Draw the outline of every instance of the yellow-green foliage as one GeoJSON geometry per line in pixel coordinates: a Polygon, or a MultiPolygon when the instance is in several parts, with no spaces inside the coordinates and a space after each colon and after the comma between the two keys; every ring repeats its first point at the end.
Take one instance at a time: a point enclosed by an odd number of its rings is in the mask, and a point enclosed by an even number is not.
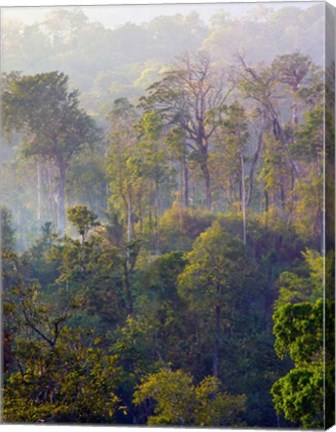
{"type": "MultiPolygon", "coordinates": [[[[287,304],[278,308],[273,316],[274,322],[274,333],[276,338],[275,349],[279,357],[283,359],[287,352],[294,363],[294,368],[286,375],[274,383],[271,390],[275,407],[278,413],[283,413],[285,418],[293,422],[299,422],[304,428],[323,427],[323,402],[324,398],[323,383],[323,300],[319,299],[315,303],[305,302],[294,304],[287,304]]],[[[332,308],[327,315],[331,318],[332,308]]]]}
{"type": "Polygon", "coordinates": [[[240,418],[243,412],[246,398],[242,395],[230,395],[225,392],[221,391],[221,385],[219,380],[211,376],[204,378],[199,385],[194,385],[192,376],[180,370],[173,371],[169,369],[161,369],[160,371],[150,375],[140,384],[134,395],[134,401],[137,405],[143,402],[147,399],[154,399],[156,403],[154,410],[154,414],[148,418],[148,424],[153,425],[163,424],[178,425],[217,426],[234,424],[235,426],[242,424],[240,418]]]}
{"type": "MultiPolygon", "coordinates": [[[[276,309],[289,303],[298,303],[306,301],[314,301],[323,295],[323,281],[324,263],[325,259],[316,251],[309,249],[302,253],[305,260],[305,264],[309,273],[309,277],[302,277],[292,272],[284,272],[280,275],[278,285],[279,283],[279,296],[275,303],[275,307],[276,309]]],[[[330,259],[328,261],[329,264],[330,259]]]]}
{"type": "MultiPolygon", "coordinates": [[[[117,357],[105,354],[96,345],[86,348],[81,344],[79,337],[64,329],[62,337],[52,350],[44,341],[18,341],[16,350],[20,360],[20,370],[12,374],[9,379],[5,381],[4,392],[3,419],[7,422],[22,422],[26,423],[47,422],[71,422],[82,423],[93,422],[98,423],[111,421],[116,413],[119,400],[114,391],[121,379],[121,371],[117,364],[117,357]]],[[[94,341],[98,344],[99,340],[94,341]]]]}

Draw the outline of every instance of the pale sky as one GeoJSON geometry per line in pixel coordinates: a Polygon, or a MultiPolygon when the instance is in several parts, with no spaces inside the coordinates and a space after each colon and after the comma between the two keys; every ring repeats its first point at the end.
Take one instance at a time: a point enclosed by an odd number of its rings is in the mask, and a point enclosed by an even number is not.
{"type": "MultiPolygon", "coordinates": [[[[256,3],[252,2],[244,3],[235,2],[227,3],[213,3],[206,1],[201,4],[189,4],[192,2],[181,4],[138,4],[118,5],[116,1],[109,1],[110,5],[75,6],[76,9],[80,8],[91,21],[97,21],[101,23],[106,27],[112,28],[127,22],[132,22],[137,24],[150,21],[157,16],[164,15],[187,14],[193,11],[197,11],[201,19],[206,21],[219,10],[223,9],[233,15],[243,15],[250,10],[255,8],[256,3]]],[[[57,1],[50,2],[44,1],[35,2],[31,1],[25,4],[33,5],[36,4],[41,6],[13,7],[3,7],[1,10],[3,20],[11,18],[16,18],[21,20],[28,24],[43,21],[46,14],[53,9],[63,8],[60,6],[43,6],[47,4],[56,5],[63,2],[57,1]]],[[[259,2],[273,9],[281,8],[290,4],[304,8],[309,7],[313,2],[298,2],[291,1],[287,2],[259,2]]],[[[77,2],[69,0],[68,4],[74,5],[77,2]]],[[[0,0],[0,6],[5,5],[5,1],[0,0]]],[[[17,4],[21,4],[18,2],[12,2],[11,6],[17,4]]],[[[92,1],[92,5],[99,2],[92,1]]],[[[68,3],[64,0],[63,5],[68,3]]]]}

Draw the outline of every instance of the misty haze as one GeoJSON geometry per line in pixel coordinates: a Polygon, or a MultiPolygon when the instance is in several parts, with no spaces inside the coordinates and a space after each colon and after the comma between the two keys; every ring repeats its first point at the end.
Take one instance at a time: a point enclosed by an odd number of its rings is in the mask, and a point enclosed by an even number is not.
{"type": "MultiPolygon", "coordinates": [[[[10,423],[69,423],[282,428],[321,428],[333,409],[332,402],[324,408],[323,307],[327,317],[333,315],[333,302],[323,304],[323,279],[332,280],[332,253],[324,255],[324,217],[324,173],[333,170],[334,80],[333,46],[325,47],[325,37],[333,37],[329,22],[334,12],[321,2],[300,3],[70,7],[2,9],[2,207],[1,211],[4,355],[3,421],[10,423]]],[[[332,370],[327,365],[326,385],[332,391],[332,370]]],[[[333,195],[333,184],[326,184],[326,200],[333,195]]]]}

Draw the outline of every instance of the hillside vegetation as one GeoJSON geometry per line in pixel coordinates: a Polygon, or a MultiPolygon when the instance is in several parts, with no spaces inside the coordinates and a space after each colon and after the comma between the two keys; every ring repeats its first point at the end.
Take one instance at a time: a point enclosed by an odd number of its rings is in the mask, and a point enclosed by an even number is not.
{"type": "MultiPolygon", "coordinates": [[[[248,427],[324,427],[324,383],[323,313],[333,317],[333,302],[322,300],[324,277],[332,284],[333,254],[324,255],[324,172],[333,153],[334,87],[324,85],[334,74],[334,66],[321,63],[321,42],[315,37],[323,25],[322,3],[303,10],[290,6],[273,12],[264,8],[239,19],[220,12],[206,24],[195,14],[160,17],[138,26],[130,23],[111,30],[89,21],[81,11],[55,10],[43,23],[30,26],[17,22],[4,22],[4,72],[2,76],[3,204],[1,215],[4,326],[4,379],[3,420],[9,422],[89,423],[248,427]]],[[[332,367],[327,370],[326,385],[333,389],[332,367]]],[[[326,198],[330,200],[334,185],[327,183],[326,198]]],[[[326,237],[327,251],[334,241],[330,231],[326,237]]]]}

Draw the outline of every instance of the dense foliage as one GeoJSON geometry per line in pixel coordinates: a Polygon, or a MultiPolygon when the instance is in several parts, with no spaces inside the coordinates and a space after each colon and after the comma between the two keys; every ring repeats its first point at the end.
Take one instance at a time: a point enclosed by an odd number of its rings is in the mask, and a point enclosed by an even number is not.
{"type": "MultiPolygon", "coordinates": [[[[323,269],[331,276],[333,256],[324,257],[323,211],[324,116],[334,116],[324,105],[324,72],[312,52],[275,50],[264,64],[257,64],[259,50],[243,55],[219,57],[219,44],[234,33],[235,20],[219,13],[207,27],[195,15],[157,18],[146,26],[127,25],[111,31],[91,24],[82,13],[55,11],[42,26],[26,26],[17,38],[9,39],[16,23],[6,23],[4,45],[13,44],[7,63],[16,65],[15,45],[33,41],[31,55],[40,58],[49,51],[56,60],[76,50],[78,64],[70,67],[71,77],[87,87],[84,99],[70,88],[68,76],[61,72],[41,72],[22,67],[23,71],[3,74],[4,200],[1,217],[4,324],[4,395],[3,414],[5,422],[93,423],[248,427],[323,427],[323,313],[333,316],[332,300],[323,308],[323,269]],[[172,60],[175,47],[166,30],[172,26],[193,50],[172,60]],[[131,90],[128,81],[137,67],[129,65],[127,56],[141,63],[146,59],[146,68],[131,90]],[[87,99],[102,86],[110,91],[103,110],[87,99]],[[57,32],[56,25],[61,16],[68,23],[66,32],[57,32]],[[117,48],[132,36],[132,52],[117,48]],[[94,70],[103,53],[105,62],[103,72],[94,70]],[[155,48],[158,56],[155,65],[146,54],[155,48]],[[93,49],[92,34],[100,34],[93,49]],[[115,55],[106,56],[106,50],[115,50],[115,55]],[[91,113],[80,107],[83,100],[91,113]]],[[[266,34],[290,18],[297,10],[285,7],[254,24],[266,34]]],[[[315,6],[300,14],[317,26],[315,6]]],[[[242,43],[252,37],[242,32],[242,43]]],[[[308,36],[300,35],[303,48],[308,36]]],[[[254,22],[252,14],[245,26],[254,22]]]]}

